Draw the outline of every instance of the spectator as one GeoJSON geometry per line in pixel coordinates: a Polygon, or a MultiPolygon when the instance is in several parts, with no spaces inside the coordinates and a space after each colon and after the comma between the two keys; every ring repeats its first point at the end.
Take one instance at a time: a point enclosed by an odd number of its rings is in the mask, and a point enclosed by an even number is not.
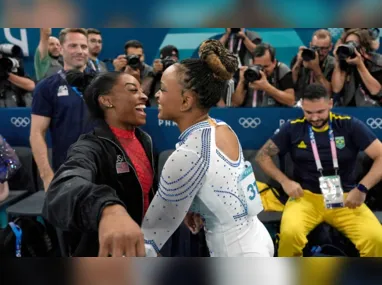
{"type": "Polygon", "coordinates": [[[252,64],[253,52],[258,44],[260,44],[262,41],[261,37],[256,32],[243,28],[226,28],[226,32],[224,33],[220,39],[220,41],[227,49],[238,57],[239,62],[239,66],[247,66],[252,64]]]}
{"type": "Polygon", "coordinates": [[[106,64],[98,59],[98,55],[100,54],[102,50],[103,44],[102,36],[100,31],[96,29],[87,29],[88,41],[89,53],[88,68],[91,68],[93,71],[98,72],[106,72],[107,68],[106,64]]]}
{"type": "Polygon", "coordinates": [[[144,92],[148,97],[147,106],[157,106],[157,102],[155,98],[155,94],[160,88],[160,83],[162,75],[165,69],[175,63],[179,61],[179,51],[175,46],[171,45],[167,45],[160,50],[160,58],[154,60],[153,67],[153,71],[148,74],[148,75],[142,83],[142,87],[144,92]]]}
{"type": "Polygon", "coordinates": [[[2,136],[0,134],[0,202],[5,200],[9,196],[9,191],[8,180],[18,171],[21,166],[21,164],[15,152],[2,136]]]}
{"type": "Polygon", "coordinates": [[[110,255],[114,257],[129,256],[145,256],[145,251],[143,237],[140,225],[154,195],[157,184],[155,180],[155,169],[152,150],[153,147],[151,137],[138,127],[146,123],[146,115],[144,111],[147,97],[142,91],[139,81],[131,75],[118,72],[108,72],[100,75],[90,83],[84,94],[84,98],[93,118],[98,121],[97,126],[91,133],[82,136],[69,150],[68,156],[56,174],[48,190],[44,208],[44,215],[48,221],[56,227],[68,233],[68,239],[72,256],[99,256],[106,257],[110,255]]]}
{"type": "Polygon", "coordinates": [[[382,145],[373,132],[361,121],[353,117],[331,113],[333,102],[326,90],[321,84],[311,84],[305,89],[302,99],[302,108],[304,112],[304,117],[285,123],[281,128],[258,152],[256,159],[264,172],[279,183],[290,198],[285,206],[282,217],[280,233],[279,256],[284,257],[302,256],[303,250],[307,243],[307,235],[322,222],[328,223],[337,229],[350,239],[359,251],[362,257],[373,257],[382,256],[382,228],[378,220],[368,207],[364,203],[368,190],[375,186],[381,179],[382,157],[382,145]],[[357,157],[360,151],[364,151],[374,162],[368,173],[357,182],[354,171],[356,167],[357,157]],[[291,156],[294,171],[292,180],[283,174],[272,161],[272,157],[276,155],[285,156],[288,152],[291,156]]]}
{"type": "Polygon", "coordinates": [[[62,29],[59,36],[62,49],[64,64],[64,69],[41,81],[36,87],[33,97],[32,108],[30,141],[34,158],[37,164],[42,179],[44,184],[44,189],[47,190],[55,172],[65,160],[67,151],[71,144],[75,142],[82,133],[90,131],[91,127],[87,119],[87,109],[82,97],[82,93],[77,89],[72,87],[67,80],[65,72],[69,70],[78,70],[82,72],[85,70],[88,60],[88,51],[87,34],[85,29],[73,28],[62,29]],[[48,158],[48,150],[46,140],[46,132],[49,128],[52,141],[52,167],[50,166],[48,158]]]}
{"type": "Polygon", "coordinates": [[[145,58],[144,51],[142,43],[136,40],[131,40],[126,43],[124,48],[125,50],[125,55],[119,55],[113,62],[114,67],[116,71],[123,71],[132,74],[131,69],[136,70],[139,75],[140,81],[147,77],[153,70],[153,68],[144,62],[145,58]],[[136,65],[134,60],[133,60],[127,60],[132,56],[135,58],[140,59],[136,65]]]}
{"type": "Polygon", "coordinates": [[[23,54],[20,47],[13,45],[7,45],[7,47],[2,48],[0,54],[0,107],[6,107],[10,108],[17,107],[30,107],[31,103],[31,92],[35,89],[35,84],[25,73],[23,63],[23,54]]]}
{"type": "Polygon", "coordinates": [[[335,60],[333,56],[329,55],[329,53],[333,47],[331,33],[325,29],[320,29],[315,32],[310,43],[310,49],[315,51],[314,59],[307,55],[306,47],[300,47],[297,56],[293,59],[291,64],[293,80],[295,87],[296,100],[298,101],[307,86],[312,83],[317,82],[321,83],[327,90],[330,95],[331,93],[331,77],[333,72],[335,60]]]}
{"type": "Polygon", "coordinates": [[[252,82],[247,81],[244,76],[248,66],[241,66],[238,77],[236,73],[236,89],[232,97],[232,105],[238,107],[272,107],[293,106],[295,103],[294,86],[292,76],[292,72],[286,64],[279,62],[276,58],[276,51],[271,45],[262,43],[258,45],[254,51],[254,64],[257,69],[259,69],[260,79],[252,82]]]}
{"type": "Polygon", "coordinates": [[[382,106],[381,100],[382,96],[381,86],[382,80],[382,56],[373,52],[372,43],[372,39],[368,30],[360,29],[351,29],[344,33],[334,51],[334,55],[336,60],[332,78],[332,88],[334,93],[340,93],[340,104],[343,106],[382,106]],[[355,47],[353,56],[342,53],[338,54],[339,47],[344,44],[350,44],[355,47]]]}
{"type": "Polygon", "coordinates": [[[40,41],[35,53],[34,62],[35,71],[36,75],[36,80],[38,81],[42,79],[50,76],[54,74],[64,66],[63,60],[61,54],[61,45],[59,40],[55,37],[51,36],[52,28],[40,28],[40,41]]]}

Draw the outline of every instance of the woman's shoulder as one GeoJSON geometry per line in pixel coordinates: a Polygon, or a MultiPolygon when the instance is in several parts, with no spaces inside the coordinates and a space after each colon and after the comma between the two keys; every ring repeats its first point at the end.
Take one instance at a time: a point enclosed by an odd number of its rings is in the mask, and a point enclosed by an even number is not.
{"type": "Polygon", "coordinates": [[[71,145],[70,150],[71,151],[73,150],[78,151],[89,152],[87,151],[101,152],[103,148],[101,147],[103,143],[102,144],[102,139],[95,135],[94,132],[91,132],[86,134],[82,134],[75,143],[71,145]]]}

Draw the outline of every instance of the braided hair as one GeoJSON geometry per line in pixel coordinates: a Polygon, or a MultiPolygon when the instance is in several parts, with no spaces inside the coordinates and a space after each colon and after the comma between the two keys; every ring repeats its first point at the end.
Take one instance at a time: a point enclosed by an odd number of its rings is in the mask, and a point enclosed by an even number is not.
{"type": "Polygon", "coordinates": [[[216,106],[225,90],[227,80],[231,79],[233,75],[238,68],[238,59],[230,52],[217,40],[208,40],[203,42],[199,49],[200,59],[187,59],[182,61],[176,65],[179,80],[186,90],[187,89],[194,91],[197,95],[199,106],[204,109],[209,109],[212,107],[216,106]]]}

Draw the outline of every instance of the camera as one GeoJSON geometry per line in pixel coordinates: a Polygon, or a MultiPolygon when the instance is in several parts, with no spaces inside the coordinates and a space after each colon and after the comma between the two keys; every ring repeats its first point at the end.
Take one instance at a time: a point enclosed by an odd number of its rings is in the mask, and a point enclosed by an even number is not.
{"type": "Polygon", "coordinates": [[[340,61],[341,60],[345,60],[350,57],[350,58],[354,58],[356,57],[355,50],[359,50],[360,46],[360,45],[353,41],[352,41],[347,42],[347,43],[339,45],[336,53],[340,61]]]}
{"type": "Polygon", "coordinates": [[[231,34],[238,34],[240,32],[241,28],[231,28],[231,34]]]}
{"type": "Polygon", "coordinates": [[[15,73],[19,69],[20,65],[18,60],[14,58],[6,57],[2,57],[4,58],[0,58],[0,68],[8,72],[12,72],[15,73]]]}
{"type": "Polygon", "coordinates": [[[316,51],[317,51],[320,49],[316,47],[310,47],[312,48],[307,48],[303,49],[302,54],[301,52],[301,56],[303,60],[304,61],[310,61],[315,59],[316,57],[316,51]]]}
{"type": "Polygon", "coordinates": [[[126,55],[127,64],[132,68],[134,69],[138,69],[142,66],[141,65],[140,57],[136,55],[132,54],[133,55],[126,55]]]}
{"type": "Polygon", "coordinates": [[[18,46],[11,44],[0,44],[0,54],[1,54],[13,57],[22,57],[22,49],[18,46]]]}
{"type": "Polygon", "coordinates": [[[0,44],[0,55],[2,56],[0,59],[0,69],[2,70],[2,74],[4,72],[17,72],[17,71],[20,67],[20,63],[18,59],[14,58],[15,57],[21,57],[22,55],[22,51],[20,47],[15,45],[9,44],[0,44]]]}
{"type": "Polygon", "coordinates": [[[163,72],[169,67],[177,62],[172,58],[173,57],[168,56],[166,57],[165,58],[161,60],[161,62],[163,66],[163,72]]]}
{"type": "Polygon", "coordinates": [[[248,68],[244,73],[244,77],[247,82],[251,82],[260,80],[261,79],[261,75],[260,71],[263,71],[263,67],[260,65],[253,65],[249,67],[248,68]]]}

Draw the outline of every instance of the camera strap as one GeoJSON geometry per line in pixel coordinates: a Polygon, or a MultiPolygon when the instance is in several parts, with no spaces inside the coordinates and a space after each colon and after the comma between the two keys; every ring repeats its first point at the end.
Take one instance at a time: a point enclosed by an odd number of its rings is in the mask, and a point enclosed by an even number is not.
{"type": "Polygon", "coordinates": [[[82,92],[79,91],[77,87],[74,87],[69,84],[66,78],[66,74],[62,71],[64,70],[59,70],[58,73],[61,77],[66,83],[76,94],[78,96],[83,99],[83,95],[82,92]]]}
{"type": "Polygon", "coordinates": [[[232,51],[234,50],[235,37],[233,34],[230,38],[229,48],[230,52],[235,53],[233,54],[237,55],[241,49],[242,43],[243,42],[241,38],[239,40],[236,48],[236,52],[232,51]]]}
{"type": "Polygon", "coordinates": [[[237,44],[236,51],[237,52],[234,52],[234,48],[235,40],[236,37],[233,35],[231,35],[230,38],[229,44],[229,48],[230,52],[232,52],[237,58],[239,64],[239,68],[243,65],[239,56],[239,52],[240,52],[243,40],[240,38],[237,44]]]}
{"type": "Polygon", "coordinates": [[[257,105],[261,105],[262,98],[263,94],[263,91],[259,90],[254,90],[253,95],[252,103],[252,107],[257,107],[257,105]],[[261,102],[260,103],[260,104],[257,103],[261,102]]]}

